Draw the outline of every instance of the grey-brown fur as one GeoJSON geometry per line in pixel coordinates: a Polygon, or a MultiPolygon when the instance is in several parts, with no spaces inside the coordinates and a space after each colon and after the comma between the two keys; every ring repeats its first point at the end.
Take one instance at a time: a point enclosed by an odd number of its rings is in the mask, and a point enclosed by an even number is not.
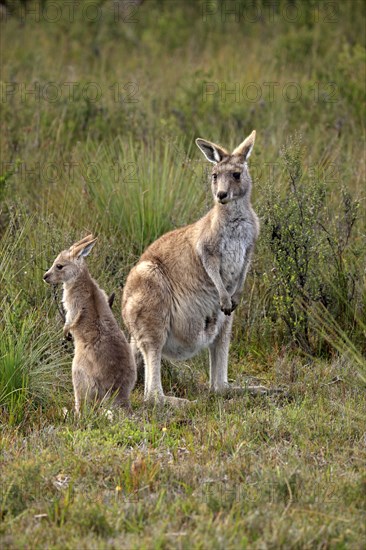
{"type": "Polygon", "coordinates": [[[145,365],[145,399],[156,402],[167,401],[179,403],[178,399],[165,397],[161,383],[161,358],[176,359],[187,359],[208,346],[210,358],[210,388],[216,392],[224,392],[228,387],[227,371],[228,365],[228,354],[233,317],[232,313],[238,305],[255,243],[259,232],[259,221],[251,206],[251,181],[246,162],[254,145],[255,131],[230,154],[221,147],[205,140],[197,139],[196,143],[205,155],[214,165],[212,172],[212,189],[215,205],[205,216],[195,223],[163,235],[146,250],[128,276],[123,294],[122,311],[124,320],[131,335],[131,345],[142,353],[145,365]],[[239,174],[239,180],[235,179],[234,174],[239,174]]]}
{"type": "Polygon", "coordinates": [[[99,401],[109,396],[115,396],[114,405],[120,405],[129,407],[129,397],[136,380],[136,367],[131,349],[116,321],[111,310],[106,293],[102,290],[90,275],[84,259],[89,253],[96,240],[90,235],[58,255],[52,266],[44,275],[44,279],[47,283],[54,284],[63,283],[63,303],[66,313],[66,321],[64,327],[64,334],[71,332],[75,345],[75,352],[72,365],[72,376],[75,398],[75,409],[78,414],[85,399],[92,401],[99,401]]]}

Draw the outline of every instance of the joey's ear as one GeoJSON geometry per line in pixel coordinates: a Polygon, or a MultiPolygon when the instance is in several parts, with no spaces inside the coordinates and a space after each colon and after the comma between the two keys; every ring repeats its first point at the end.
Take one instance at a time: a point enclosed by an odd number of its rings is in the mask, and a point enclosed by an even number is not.
{"type": "Polygon", "coordinates": [[[230,155],[225,149],[220,146],[206,140],[199,138],[197,138],[195,142],[200,149],[208,160],[213,163],[217,163],[221,161],[224,157],[230,155]]]}
{"type": "Polygon", "coordinates": [[[243,161],[245,162],[249,157],[252,151],[254,145],[256,134],[255,130],[253,130],[251,134],[237,147],[233,151],[232,155],[239,155],[243,157],[243,161]]]}
{"type": "Polygon", "coordinates": [[[95,238],[83,247],[77,252],[77,258],[85,257],[88,256],[95,244],[97,240],[97,238],[95,238]]]}
{"type": "Polygon", "coordinates": [[[72,252],[79,248],[83,245],[90,242],[92,239],[93,241],[93,236],[94,235],[90,234],[88,235],[79,241],[73,244],[69,249],[70,252],[72,252]]]}

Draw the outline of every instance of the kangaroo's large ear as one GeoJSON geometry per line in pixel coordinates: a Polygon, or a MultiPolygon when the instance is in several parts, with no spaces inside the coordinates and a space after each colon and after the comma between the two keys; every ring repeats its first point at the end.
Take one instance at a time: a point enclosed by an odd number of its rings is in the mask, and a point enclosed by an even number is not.
{"type": "Polygon", "coordinates": [[[237,147],[233,151],[232,155],[239,155],[243,157],[243,161],[245,162],[249,157],[252,151],[255,142],[256,132],[254,129],[251,134],[237,147]]]}
{"type": "Polygon", "coordinates": [[[75,259],[83,256],[87,256],[96,242],[97,238],[94,238],[92,234],[90,234],[84,238],[71,246],[68,251],[71,257],[75,259]]]}
{"type": "Polygon", "coordinates": [[[77,258],[84,257],[88,256],[95,244],[97,240],[97,238],[94,238],[93,240],[81,248],[82,249],[77,252],[77,258]]]}
{"type": "Polygon", "coordinates": [[[93,241],[93,236],[94,235],[90,234],[88,235],[79,241],[75,243],[71,246],[69,250],[72,251],[74,251],[79,248],[83,245],[90,242],[92,239],[93,241]]]}
{"type": "Polygon", "coordinates": [[[208,160],[213,163],[217,163],[221,161],[225,157],[229,155],[229,154],[224,148],[209,141],[199,138],[197,138],[195,142],[200,149],[208,160]]]}

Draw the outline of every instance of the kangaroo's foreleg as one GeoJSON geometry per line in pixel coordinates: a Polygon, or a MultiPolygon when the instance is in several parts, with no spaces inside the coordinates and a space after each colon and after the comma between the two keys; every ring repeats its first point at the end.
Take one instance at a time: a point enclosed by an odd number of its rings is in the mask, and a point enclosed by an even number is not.
{"type": "Polygon", "coordinates": [[[231,298],[232,302],[232,311],[234,311],[238,305],[239,304],[245,281],[248,270],[250,265],[251,251],[248,251],[247,257],[245,261],[244,265],[239,276],[239,277],[235,291],[231,298]]]}
{"type": "Polygon", "coordinates": [[[210,245],[204,244],[199,247],[198,252],[203,264],[204,268],[214,284],[219,294],[220,307],[224,314],[230,316],[232,309],[232,300],[230,295],[224,285],[220,272],[220,259],[216,252],[210,245]]]}
{"type": "Polygon", "coordinates": [[[83,310],[80,310],[74,318],[73,320],[66,322],[63,328],[63,333],[66,338],[67,336],[72,329],[78,324],[82,316],[83,310]]]}

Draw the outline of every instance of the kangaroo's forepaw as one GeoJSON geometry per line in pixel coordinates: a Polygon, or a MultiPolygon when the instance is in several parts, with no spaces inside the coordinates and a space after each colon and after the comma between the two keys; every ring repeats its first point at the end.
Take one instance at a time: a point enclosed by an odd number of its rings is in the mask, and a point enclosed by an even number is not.
{"type": "Polygon", "coordinates": [[[231,313],[233,313],[238,306],[239,304],[239,302],[236,302],[233,298],[232,301],[231,313]]]}
{"type": "Polygon", "coordinates": [[[232,302],[231,298],[229,294],[221,296],[220,301],[220,308],[222,312],[226,315],[230,316],[232,311],[232,302]]]}

